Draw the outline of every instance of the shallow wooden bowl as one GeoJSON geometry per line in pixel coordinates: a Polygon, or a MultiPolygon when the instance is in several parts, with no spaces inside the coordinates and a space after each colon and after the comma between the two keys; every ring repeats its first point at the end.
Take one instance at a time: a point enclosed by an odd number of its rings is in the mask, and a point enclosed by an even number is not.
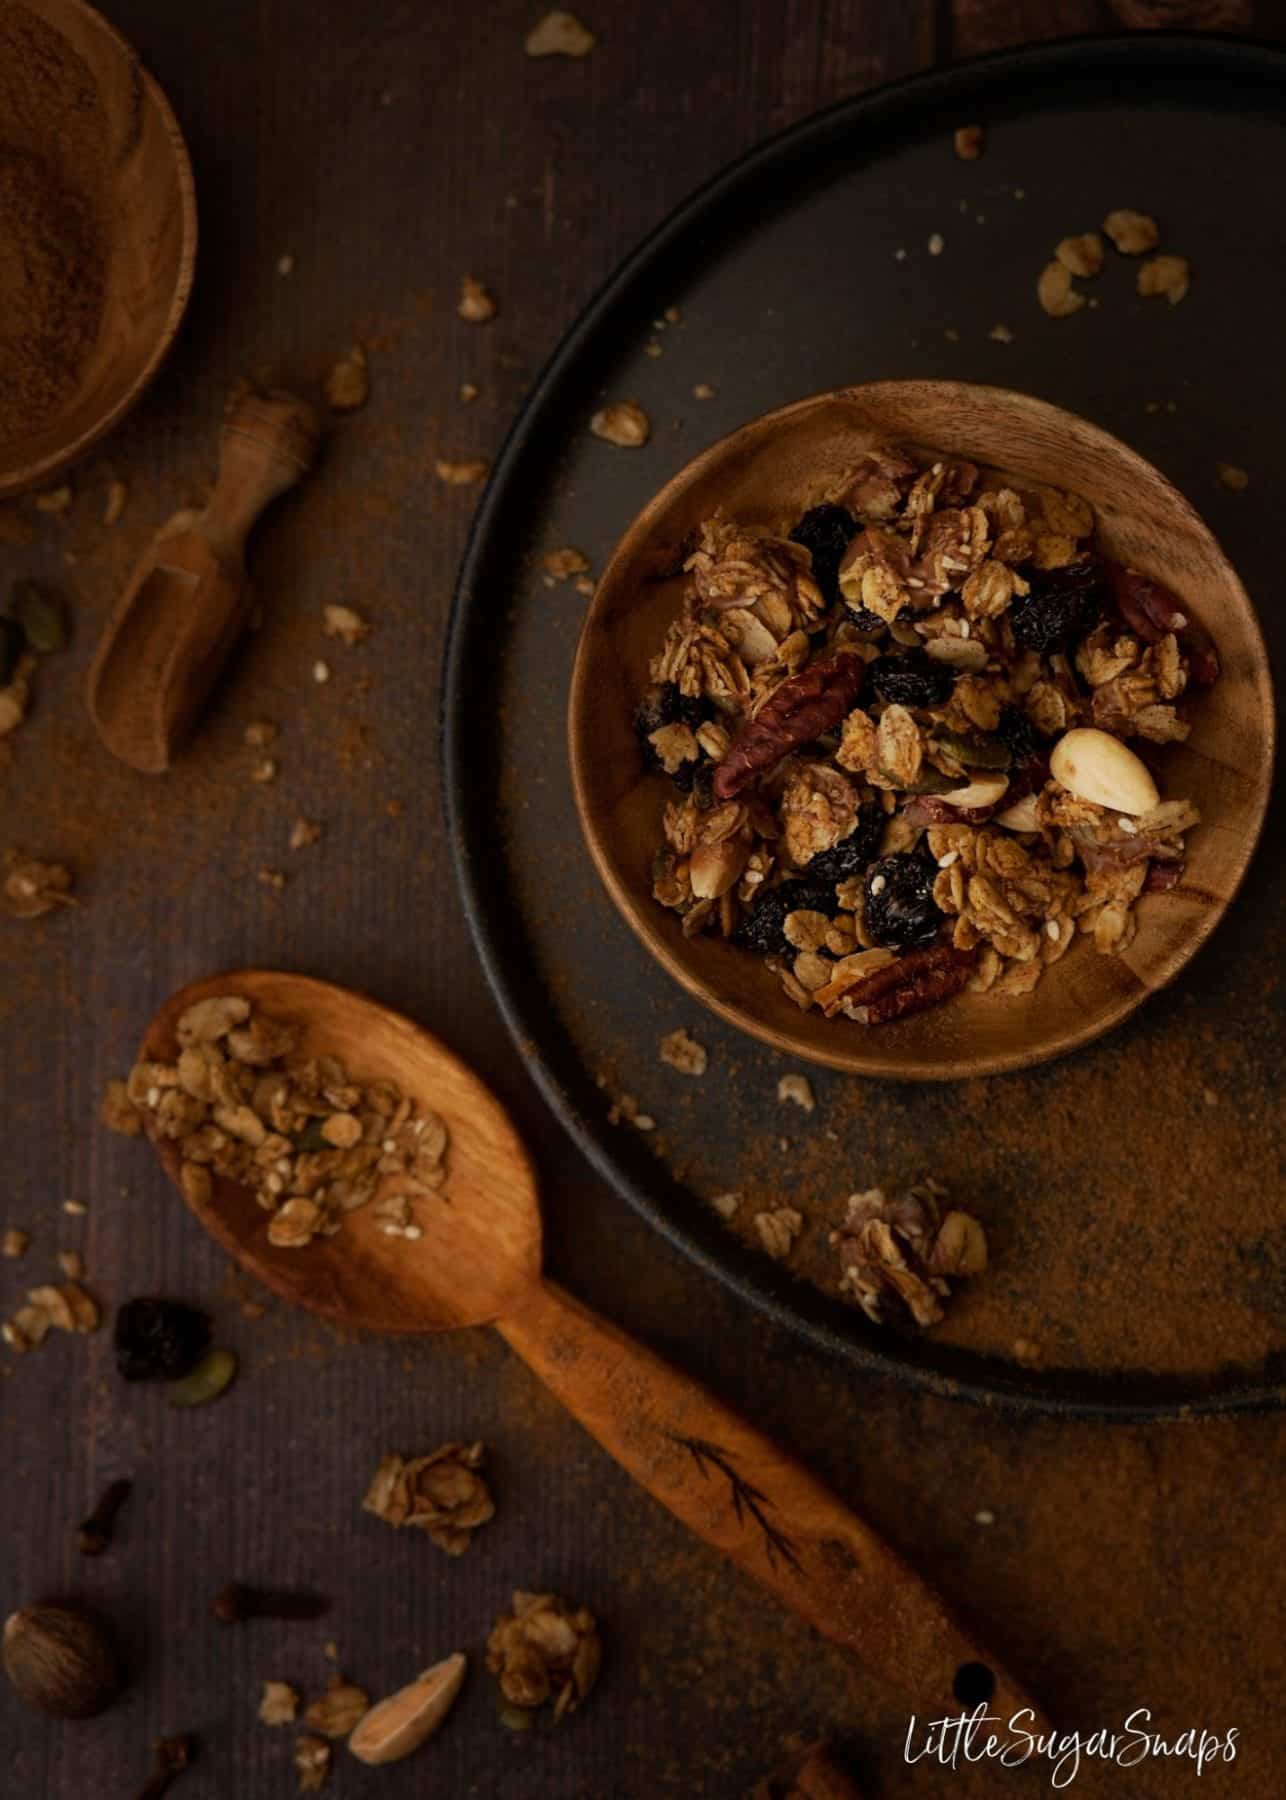
{"type": "Polygon", "coordinates": [[[1212,534],[1180,493],[1137,453],[1090,423],[1051,404],[1008,390],[945,381],[888,381],[816,396],[752,421],[689,463],[646,506],[624,535],[599,584],[583,629],[572,681],[569,724],[571,769],[580,819],[597,868],[619,910],[647,949],[689,992],[729,1022],[784,1052],[844,1071],[902,1079],[952,1079],[1018,1068],[1065,1053],[1101,1035],[1177,974],[1216,927],[1241,882],[1263,825],[1272,769],[1273,704],[1265,647],[1247,594],[1212,534]],[[1124,956],[1102,956],[1083,937],[1027,997],[1010,999],[965,994],[932,1011],[874,1029],[796,1009],[758,958],[709,935],[684,940],[677,917],[652,901],[650,867],[669,783],[643,769],[630,718],[648,679],[648,662],[680,605],[682,541],[714,509],[775,529],[805,510],[863,447],[890,440],[995,466],[1018,478],[1068,488],[1093,503],[1101,543],[1112,556],[1165,581],[1214,636],[1223,666],[1218,684],[1193,697],[1191,738],[1162,752],[1163,795],[1190,798],[1202,813],[1180,886],[1140,901],[1137,937],[1124,956]]]}
{"type": "Polygon", "coordinates": [[[27,9],[62,34],[90,69],[106,112],[113,179],[113,211],[107,229],[104,309],[98,339],[76,387],[58,411],[27,436],[0,446],[0,498],[49,484],[117,424],[146,389],[175,338],[191,291],[196,256],[197,216],[191,165],[179,126],[165,95],[124,38],[84,0],[21,0],[27,9]]]}

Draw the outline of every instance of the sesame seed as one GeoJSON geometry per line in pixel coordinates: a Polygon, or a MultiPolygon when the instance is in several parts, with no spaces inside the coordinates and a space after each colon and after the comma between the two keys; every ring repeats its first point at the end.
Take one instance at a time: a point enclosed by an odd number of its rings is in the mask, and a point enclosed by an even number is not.
{"type": "Polygon", "coordinates": [[[1137,827],[1133,820],[1125,816],[1119,816],[1117,822],[1119,828],[1124,835],[1130,836],[1135,835],[1137,831],[1137,827]]]}
{"type": "Polygon", "coordinates": [[[871,892],[873,896],[878,895],[883,892],[887,884],[886,878],[882,875],[875,877],[871,884],[871,892]]]}
{"type": "Polygon", "coordinates": [[[1047,936],[1054,942],[1058,942],[1061,934],[1059,925],[1056,920],[1051,918],[1046,921],[1045,928],[1047,936]]]}
{"type": "Polygon", "coordinates": [[[941,254],[945,247],[945,241],[941,233],[935,232],[929,237],[927,247],[930,255],[937,256],[941,254]]]}
{"type": "Polygon", "coordinates": [[[312,667],[312,678],[319,684],[324,684],[329,681],[331,672],[328,664],[323,660],[318,659],[312,667]]]}
{"type": "Polygon", "coordinates": [[[959,850],[951,850],[942,857],[938,859],[938,867],[941,869],[949,868],[959,860],[959,850]]]}

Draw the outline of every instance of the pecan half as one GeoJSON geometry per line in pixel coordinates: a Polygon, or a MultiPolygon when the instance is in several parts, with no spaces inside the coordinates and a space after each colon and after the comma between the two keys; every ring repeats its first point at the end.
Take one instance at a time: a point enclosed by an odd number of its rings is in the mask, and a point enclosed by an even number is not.
{"type": "Polygon", "coordinates": [[[780,683],[753,719],[746,724],[713,774],[713,795],[720,800],[728,800],[761,775],[776,766],[787,754],[837,726],[856,702],[863,682],[864,660],[849,652],[841,652],[835,658],[818,663],[780,683]]]}
{"type": "Polygon", "coordinates": [[[945,944],[914,951],[865,978],[845,995],[841,1010],[860,1024],[877,1025],[924,1010],[961,992],[976,962],[977,950],[964,951],[945,944]]]}
{"type": "Polygon", "coordinates": [[[1181,610],[1173,593],[1161,583],[1123,565],[1111,564],[1110,571],[1113,593],[1117,607],[1126,623],[1147,644],[1158,644],[1169,632],[1178,635],[1188,660],[1192,679],[1200,685],[1210,686],[1217,680],[1220,670],[1217,652],[1210,636],[1181,610]]]}

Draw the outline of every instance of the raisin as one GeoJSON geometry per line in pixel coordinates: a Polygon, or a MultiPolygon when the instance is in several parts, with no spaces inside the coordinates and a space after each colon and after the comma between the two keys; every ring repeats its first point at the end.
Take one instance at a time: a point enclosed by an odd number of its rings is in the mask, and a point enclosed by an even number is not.
{"type": "Polygon", "coordinates": [[[800,544],[810,552],[813,577],[828,605],[835,605],[839,599],[838,574],[840,562],[849,544],[858,531],[858,522],[846,509],[834,504],[823,504],[814,507],[804,514],[790,535],[791,541],[800,544]]]}
{"type": "Polygon", "coordinates": [[[1101,564],[1095,558],[1085,558],[1075,563],[1051,570],[1024,569],[1030,592],[1013,600],[1010,615],[1015,642],[1043,654],[1060,648],[1089,632],[1103,615],[1107,597],[1107,587],[1101,564]]]}
{"type": "Polygon", "coordinates": [[[838,883],[860,874],[877,855],[886,820],[882,810],[867,807],[859,816],[854,831],[830,849],[816,854],[807,865],[807,876],[810,881],[821,880],[838,883]]]}
{"type": "Polygon", "coordinates": [[[942,704],[950,695],[957,674],[948,665],[934,661],[923,648],[915,648],[897,654],[882,656],[869,665],[870,678],[878,693],[887,703],[915,707],[930,707],[942,704]]]}
{"type": "MultiPolygon", "coordinates": [[[[651,734],[666,726],[681,723],[695,731],[714,716],[712,704],[700,696],[683,696],[674,682],[649,686],[635,714],[635,729],[645,762],[650,769],[661,770],[662,764],[655,748],[649,741],[651,734]]],[[[696,763],[687,763],[671,778],[683,792],[691,790],[697,767],[696,763]]]]}
{"type": "Polygon", "coordinates": [[[211,1323],[206,1313],[180,1302],[144,1296],[123,1304],[118,1311],[115,1324],[114,1345],[118,1371],[127,1380],[173,1380],[188,1374],[202,1358],[209,1346],[211,1323]]]}
{"type": "Polygon", "coordinates": [[[1001,710],[996,734],[1008,749],[1015,767],[1019,767],[1031,760],[1040,751],[1040,742],[1034,726],[1024,713],[1014,706],[1006,705],[1001,710]]]}
{"type": "Polygon", "coordinates": [[[932,859],[917,853],[897,853],[881,858],[870,866],[866,876],[864,921],[868,934],[880,947],[907,948],[933,942],[944,917],[931,895],[937,871],[932,859]]]}
{"type": "Polygon", "coordinates": [[[783,933],[784,920],[792,912],[803,910],[818,911],[831,918],[836,909],[836,895],[833,881],[805,878],[786,881],[772,888],[762,889],[752,909],[736,928],[729,940],[738,946],[765,954],[780,954],[791,949],[783,933]]]}

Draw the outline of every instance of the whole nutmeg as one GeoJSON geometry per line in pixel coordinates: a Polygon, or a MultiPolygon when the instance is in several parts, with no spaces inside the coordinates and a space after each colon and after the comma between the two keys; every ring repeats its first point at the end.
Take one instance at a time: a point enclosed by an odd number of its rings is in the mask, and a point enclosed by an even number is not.
{"type": "Polygon", "coordinates": [[[12,1613],[4,1624],[2,1650],[5,1670],[18,1695],[29,1704],[62,1718],[88,1718],[102,1711],[122,1687],[122,1671],[115,1648],[103,1627],[79,1606],[43,1602],[12,1613]]]}

